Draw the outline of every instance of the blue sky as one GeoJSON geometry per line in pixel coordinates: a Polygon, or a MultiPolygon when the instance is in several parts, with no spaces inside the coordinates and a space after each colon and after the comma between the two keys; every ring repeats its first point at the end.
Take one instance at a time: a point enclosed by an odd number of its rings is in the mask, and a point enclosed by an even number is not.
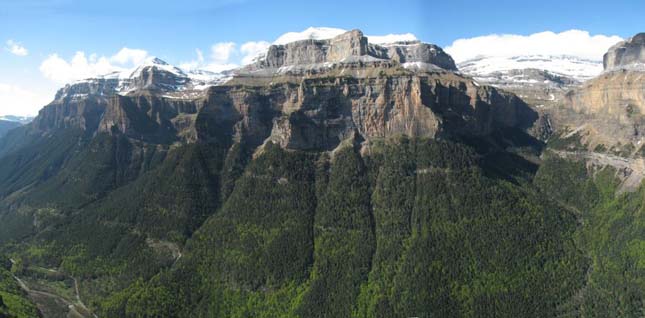
{"type": "MultiPolygon", "coordinates": [[[[43,61],[55,54],[62,60],[69,61],[81,50],[86,56],[111,57],[123,48],[139,49],[175,64],[197,60],[197,48],[209,59],[211,47],[216,43],[233,42],[240,48],[242,44],[251,41],[273,41],[285,32],[303,30],[311,26],[321,26],[348,29],[358,28],[370,35],[397,33],[413,33],[421,40],[445,47],[450,46],[455,40],[493,34],[513,34],[526,35],[546,31],[560,32],[572,29],[585,30],[591,34],[616,35],[624,38],[645,30],[641,14],[645,11],[645,1],[507,1],[432,0],[314,1],[221,0],[209,1],[186,0],[176,1],[121,0],[101,1],[59,0],[0,0],[0,90],[11,86],[17,96],[32,94],[34,102],[47,99],[62,84],[44,76],[41,68],[43,61]],[[12,48],[25,48],[21,52],[12,48]]],[[[33,112],[41,106],[14,106],[19,102],[6,96],[0,96],[0,114],[33,112]]],[[[228,62],[239,64],[243,54],[238,52],[228,62]]]]}

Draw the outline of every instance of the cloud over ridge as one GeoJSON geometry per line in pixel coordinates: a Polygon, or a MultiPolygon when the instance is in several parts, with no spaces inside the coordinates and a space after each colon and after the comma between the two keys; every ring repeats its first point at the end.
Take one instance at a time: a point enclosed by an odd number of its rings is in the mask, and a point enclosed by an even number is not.
{"type": "Polygon", "coordinates": [[[444,49],[459,63],[479,56],[506,57],[526,55],[540,55],[553,56],[568,55],[590,60],[599,61],[610,46],[624,39],[618,36],[592,35],[586,31],[574,29],[557,33],[550,31],[541,32],[528,35],[506,34],[493,34],[456,40],[444,49]]]}

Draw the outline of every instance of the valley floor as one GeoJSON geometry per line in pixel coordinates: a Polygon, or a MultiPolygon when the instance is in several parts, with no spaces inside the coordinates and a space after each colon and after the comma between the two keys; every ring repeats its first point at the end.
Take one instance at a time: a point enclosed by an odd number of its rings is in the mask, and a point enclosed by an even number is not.
{"type": "MultiPolygon", "coordinates": [[[[54,269],[48,269],[40,267],[31,267],[32,272],[43,272],[55,274],[59,277],[63,275],[66,279],[63,281],[48,279],[47,276],[41,277],[27,276],[19,277],[15,275],[13,276],[23,290],[28,294],[30,298],[37,306],[44,317],[50,318],[88,318],[95,317],[83,302],[80,295],[77,279],[66,275],[54,269]]],[[[16,263],[12,258],[11,263],[16,263]]]]}

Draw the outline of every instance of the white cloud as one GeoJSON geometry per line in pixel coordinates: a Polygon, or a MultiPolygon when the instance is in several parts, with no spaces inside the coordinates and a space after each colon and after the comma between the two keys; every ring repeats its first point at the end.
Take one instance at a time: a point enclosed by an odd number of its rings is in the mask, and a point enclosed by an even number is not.
{"type": "Polygon", "coordinates": [[[6,43],[7,47],[5,49],[11,53],[17,56],[27,56],[29,52],[26,48],[19,43],[14,41],[15,40],[8,40],[6,43]]]}
{"type": "Polygon", "coordinates": [[[91,54],[88,58],[83,50],[76,52],[72,59],[68,61],[56,54],[49,55],[40,65],[40,71],[46,78],[59,84],[63,84],[79,80],[107,74],[117,71],[124,71],[132,67],[140,64],[150,57],[146,50],[123,48],[113,56],[108,57],[91,54]]]}
{"type": "Polygon", "coordinates": [[[301,40],[314,39],[318,40],[329,39],[341,34],[347,32],[346,30],[337,28],[321,27],[311,27],[301,32],[289,32],[282,35],[275,40],[272,44],[281,45],[286,44],[292,42],[301,40]]]}
{"type": "MultiPolygon", "coordinates": [[[[344,33],[348,31],[344,29],[325,27],[310,27],[300,32],[289,32],[282,35],[275,40],[272,44],[281,45],[301,40],[313,39],[320,40],[329,39],[344,33]]],[[[408,33],[403,34],[373,35],[367,36],[370,43],[379,44],[383,44],[404,41],[413,41],[418,39],[414,34],[408,33]]]]}
{"type": "Polygon", "coordinates": [[[265,41],[251,41],[245,43],[240,46],[233,42],[223,42],[217,43],[211,46],[210,55],[210,59],[206,60],[203,53],[200,49],[196,49],[196,59],[186,62],[179,63],[179,67],[185,70],[190,70],[201,69],[213,72],[220,72],[236,68],[242,65],[246,65],[252,63],[255,58],[266,51],[271,44],[265,41]]]}
{"type": "Polygon", "coordinates": [[[0,115],[6,115],[29,116],[35,115],[41,107],[47,104],[53,97],[50,91],[45,94],[39,94],[16,85],[0,83],[0,115]]]}
{"type": "Polygon", "coordinates": [[[222,42],[215,44],[211,47],[211,56],[213,63],[219,64],[223,64],[228,63],[232,55],[236,50],[236,44],[232,42],[222,42]]]}
{"type": "Polygon", "coordinates": [[[211,48],[211,59],[207,62],[201,49],[195,49],[196,56],[195,60],[180,63],[179,68],[186,70],[206,70],[212,72],[220,72],[236,68],[240,66],[232,61],[231,61],[233,57],[237,52],[235,43],[231,42],[215,43],[211,48]]]}
{"type": "Polygon", "coordinates": [[[82,79],[93,77],[98,75],[107,74],[114,71],[121,70],[121,68],[112,65],[109,58],[103,57],[98,57],[94,54],[87,58],[84,52],[78,51],[69,62],[62,58],[56,54],[51,55],[39,65],[41,73],[47,78],[57,83],[62,84],[82,79]]]}
{"type": "Polygon", "coordinates": [[[506,57],[524,55],[568,55],[591,60],[600,60],[609,47],[623,39],[619,36],[591,35],[587,31],[577,30],[570,30],[559,33],[548,31],[526,35],[505,34],[501,35],[495,34],[464,39],[458,39],[445,49],[458,63],[479,56],[506,57]]]}
{"type": "Polygon", "coordinates": [[[251,41],[243,44],[240,49],[241,53],[245,56],[242,59],[242,64],[245,65],[253,63],[254,59],[255,59],[259,56],[264,54],[267,50],[271,43],[264,41],[251,41]]]}
{"type": "Polygon", "coordinates": [[[203,52],[199,49],[194,50],[196,51],[197,58],[198,59],[187,62],[183,62],[179,64],[179,68],[181,69],[188,70],[195,70],[201,68],[204,64],[204,59],[203,52]]]}
{"type": "Polygon", "coordinates": [[[124,47],[116,54],[110,58],[111,62],[123,65],[130,63],[134,65],[139,65],[143,63],[149,56],[148,52],[144,50],[138,49],[132,49],[124,47]]]}

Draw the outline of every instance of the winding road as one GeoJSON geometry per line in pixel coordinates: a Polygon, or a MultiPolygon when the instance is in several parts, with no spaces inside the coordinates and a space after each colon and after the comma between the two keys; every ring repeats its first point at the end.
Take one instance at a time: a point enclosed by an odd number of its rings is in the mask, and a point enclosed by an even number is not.
{"type": "MultiPolygon", "coordinates": [[[[37,305],[41,312],[46,312],[47,308],[42,303],[43,297],[52,299],[55,302],[59,304],[64,304],[69,309],[70,317],[80,317],[87,318],[88,314],[95,318],[99,317],[91,311],[83,302],[80,296],[78,280],[73,277],[60,272],[60,271],[53,269],[46,269],[47,271],[63,275],[71,278],[74,282],[74,286],[76,302],[74,303],[61,296],[49,292],[32,289],[21,279],[12,273],[13,278],[15,279],[23,290],[29,294],[32,299],[37,305]]],[[[16,263],[15,259],[10,259],[12,264],[16,263]]]]}

